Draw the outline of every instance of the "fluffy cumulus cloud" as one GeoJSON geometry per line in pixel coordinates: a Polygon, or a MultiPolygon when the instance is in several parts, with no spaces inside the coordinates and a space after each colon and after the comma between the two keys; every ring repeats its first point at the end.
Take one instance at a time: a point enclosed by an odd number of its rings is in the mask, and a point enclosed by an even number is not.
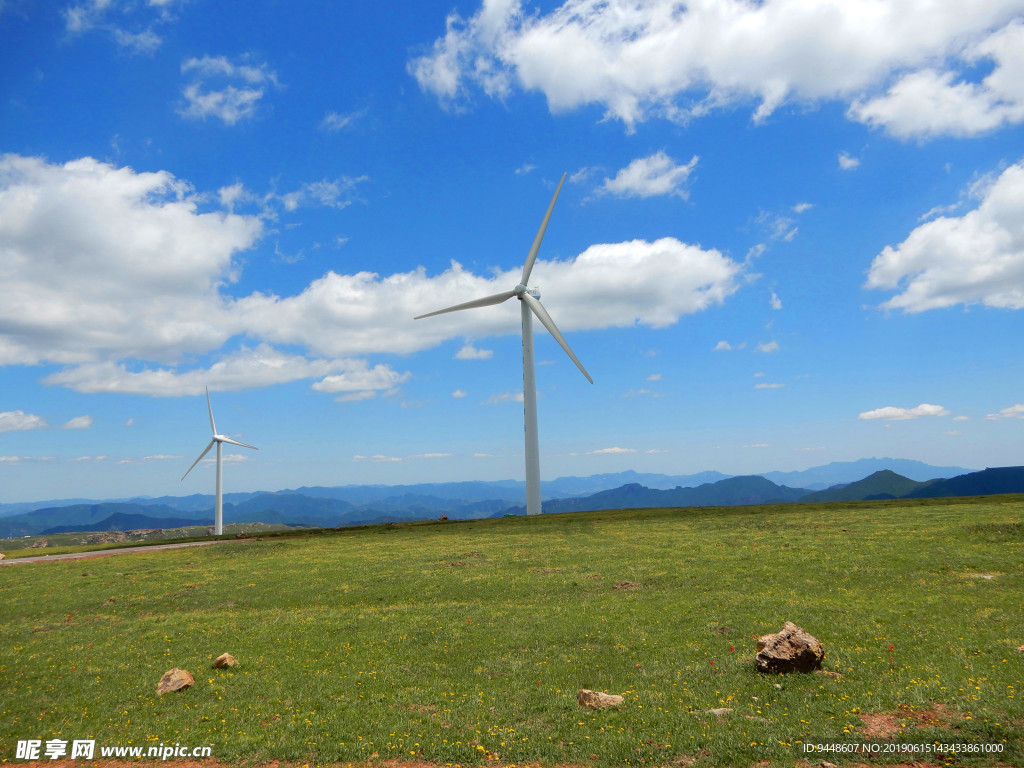
{"type": "Polygon", "coordinates": [[[46,429],[48,425],[45,420],[38,416],[26,413],[20,410],[14,411],[0,412],[0,433],[15,431],[25,431],[39,429],[46,429]]]}
{"type": "MultiPolygon", "coordinates": [[[[36,157],[0,156],[0,365],[63,365],[43,382],[88,393],[113,392],[169,396],[200,394],[208,384],[212,390],[264,386],[302,379],[319,379],[318,390],[352,400],[390,392],[408,376],[383,365],[370,366],[365,356],[415,353],[454,338],[477,338],[519,333],[518,302],[413,321],[413,317],[455,303],[508,290],[519,281],[521,266],[480,276],[455,263],[438,275],[421,269],[391,275],[328,272],[291,296],[258,291],[234,297],[229,291],[240,275],[239,255],[257,244],[264,230],[260,216],[205,209],[216,196],[204,197],[166,171],[140,172],[86,158],[58,165],[36,157]]],[[[743,266],[716,251],[668,238],[592,245],[574,258],[537,262],[532,275],[543,287],[545,304],[563,332],[641,325],[661,328],[727,299],[739,287],[743,266]]],[[[460,357],[482,358],[487,352],[466,343],[460,357]]],[[[219,203],[229,209],[239,196],[224,192],[219,203]]]]}
{"type": "Polygon", "coordinates": [[[859,413],[858,420],[884,420],[889,421],[908,420],[928,416],[943,416],[948,415],[949,411],[941,406],[923,403],[913,408],[903,408],[890,406],[859,413]]]}
{"type": "Polygon", "coordinates": [[[467,20],[454,11],[447,18],[445,34],[407,66],[422,87],[449,105],[462,106],[476,89],[493,98],[505,98],[515,89],[542,92],[554,112],[595,104],[630,127],[655,115],[681,121],[739,103],[751,103],[755,121],[762,120],[785,103],[836,100],[849,104],[850,118],[883,127],[897,135],[967,134],[1024,119],[1019,16],[1024,10],[1021,0],[932,1],[835,0],[810,4],[801,0],[711,0],[683,5],[676,0],[568,0],[547,12],[525,12],[519,0],[484,0],[480,10],[467,20]],[[991,72],[980,81],[970,77],[986,65],[991,72]],[[953,114],[945,110],[952,103],[964,111],[953,114]]]}
{"type": "Polygon", "coordinates": [[[216,212],[203,213],[189,186],[165,172],[137,172],[86,158],[56,165],[38,158],[5,155],[0,162],[0,364],[87,363],[106,356],[172,359],[189,352],[202,352],[221,346],[232,334],[225,324],[228,310],[218,289],[233,279],[232,255],[255,244],[262,227],[259,219],[216,212]]]}
{"type": "Polygon", "coordinates": [[[897,295],[885,302],[882,307],[912,313],[957,305],[983,304],[987,306],[1014,309],[1024,308],[1024,161],[1005,169],[997,178],[977,187],[975,195],[981,199],[976,208],[960,217],[941,216],[919,226],[897,247],[888,246],[872,261],[866,284],[867,288],[900,291],[897,295]]]}
{"type": "Polygon", "coordinates": [[[225,57],[206,57],[186,59],[181,66],[181,72],[191,80],[182,91],[185,103],[179,110],[179,114],[187,118],[204,120],[208,117],[214,117],[229,125],[254,116],[267,87],[280,87],[276,73],[265,64],[255,64],[245,60],[236,64],[225,57]]]}
{"type": "Polygon", "coordinates": [[[686,165],[678,165],[662,150],[651,156],[634,160],[627,167],[620,170],[614,178],[605,180],[598,191],[620,197],[645,197],[673,195],[686,199],[689,193],[682,187],[695,167],[699,158],[694,155],[686,165]]]}
{"type": "Polygon", "coordinates": [[[84,416],[75,417],[66,422],[62,427],[64,429],[88,429],[93,425],[94,419],[89,415],[82,415],[84,416]]]}
{"type": "MultiPolygon", "coordinates": [[[[521,277],[521,266],[489,277],[474,275],[454,261],[448,270],[430,277],[422,269],[388,276],[365,272],[348,275],[329,272],[295,297],[254,294],[239,300],[235,306],[247,329],[274,343],[304,343],[320,355],[383,353],[406,354],[430,347],[456,336],[506,335],[519,332],[518,303],[513,299],[501,305],[409,322],[409,318],[458,303],[512,289],[521,277]],[[346,333],[310,333],[310,329],[326,326],[345,327],[346,333]]],[[[593,245],[573,259],[562,261],[537,261],[532,275],[543,288],[544,302],[561,331],[586,330],[642,324],[658,328],[670,326],[684,316],[722,302],[737,289],[742,266],[713,249],[707,250],[668,237],[652,242],[640,240],[611,244],[593,245]]]]}

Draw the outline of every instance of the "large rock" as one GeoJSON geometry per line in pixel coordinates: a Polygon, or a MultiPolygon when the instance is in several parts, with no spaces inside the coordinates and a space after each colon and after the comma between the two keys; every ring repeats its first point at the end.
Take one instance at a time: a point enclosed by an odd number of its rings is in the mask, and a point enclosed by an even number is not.
{"type": "Polygon", "coordinates": [[[780,633],[764,635],[757,640],[756,668],[760,672],[811,672],[819,668],[826,653],[821,643],[814,637],[792,622],[786,621],[780,633]]]}
{"type": "Polygon", "coordinates": [[[174,668],[165,673],[159,682],[157,688],[157,694],[161,695],[165,693],[184,690],[193,685],[195,681],[191,673],[186,670],[174,668]]]}
{"type": "Polygon", "coordinates": [[[578,694],[578,703],[585,708],[600,709],[621,705],[624,701],[623,696],[595,691],[587,689],[581,689],[578,694]]]}

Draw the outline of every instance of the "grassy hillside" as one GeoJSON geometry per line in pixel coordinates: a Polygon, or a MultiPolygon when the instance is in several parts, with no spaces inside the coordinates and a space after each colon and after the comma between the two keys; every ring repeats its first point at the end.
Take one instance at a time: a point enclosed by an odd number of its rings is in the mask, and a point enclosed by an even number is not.
{"type": "MultiPolygon", "coordinates": [[[[105,745],[211,745],[215,759],[249,765],[276,759],[301,763],[411,761],[456,764],[792,766],[806,741],[861,741],[864,719],[884,715],[904,732],[886,738],[897,743],[951,742],[1001,745],[1003,765],[1022,765],[1024,645],[1024,497],[998,499],[902,501],[760,508],[621,511],[377,527],[318,536],[0,569],[0,684],[4,692],[0,725],[0,760],[13,760],[17,739],[92,738],[105,745]],[[777,630],[785,620],[794,620],[826,644],[826,674],[763,677],[752,670],[754,637],[777,630]],[[624,695],[626,703],[616,711],[581,711],[574,699],[582,686],[624,695]],[[192,671],[197,684],[182,694],[154,695],[160,675],[175,665],[192,671]],[[212,670],[209,663],[224,651],[240,659],[235,670],[212,670]]],[[[995,765],[994,757],[966,754],[957,765],[995,765]]],[[[808,757],[841,764],[842,756],[808,757]]]]}

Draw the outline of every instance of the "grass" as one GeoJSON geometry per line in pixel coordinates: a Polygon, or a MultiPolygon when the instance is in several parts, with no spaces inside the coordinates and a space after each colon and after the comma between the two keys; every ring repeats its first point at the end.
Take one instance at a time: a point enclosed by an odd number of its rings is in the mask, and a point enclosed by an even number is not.
{"type": "MultiPolygon", "coordinates": [[[[862,741],[863,716],[886,715],[903,732],[886,735],[887,743],[999,743],[1002,755],[958,755],[957,765],[1022,765],[1024,644],[1024,497],[1006,497],[688,510],[632,510],[480,521],[377,526],[319,536],[3,568],[0,572],[0,760],[13,761],[17,739],[96,739],[98,745],[208,744],[221,762],[373,763],[387,760],[466,765],[502,764],[788,766],[803,757],[803,742],[862,741]],[[823,641],[827,674],[764,676],[753,671],[755,637],[779,629],[790,619],[823,641]],[[626,702],[617,710],[582,711],[574,699],[582,687],[622,694],[626,702]],[[197,683],[184,693],[155,696],[159,676],[174,666],[190,669],[197,683]],[[210,669],[213,658],[230,651],[241,664],[230,671],[210,669]],[[706,711],[723,706],[733,711],[719,717],[706,711]]],[[[809,757],[842,765],[843,756],[809,757]]]]}

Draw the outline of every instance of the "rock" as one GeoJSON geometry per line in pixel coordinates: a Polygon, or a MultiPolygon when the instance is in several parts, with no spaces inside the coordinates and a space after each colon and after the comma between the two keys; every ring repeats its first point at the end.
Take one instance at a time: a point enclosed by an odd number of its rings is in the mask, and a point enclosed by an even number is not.
{"type": "Polygon", "coordinates": [[[447,521],[448,519],[447,515],[446,514],[442,514],[438,519],[440,521],[447,521]]]}
{"type": "Polygon", "coordinates": [[[158,684],[157,689],[157,694],[161,695],[168,692],[181,691],[193,685],[195,681],[192,675],[186,670],[174,668],[165,673],[158,684]]]}
{"type": "Polygon", "coordinates": [[[819,668],[825,655],[824,648],[818,640],[793,623],[787,621],[779,633],[761,636],[757,642],[756,668],[760,673],[777,672],[782,673],[796,671],[808,673],[819,668]]]}
{"type": "Polygon", "coordinates": [[[29,548],[44,548],[48,546],[48,540],[45,538],[43,538],[38,540],[31,544],[29,548]]]}
{"type": "Polygon", "coordinates": [[[600,709],[621,705],[624,700],[621,695],[609,694],[604,693],[587,689],[581,689],[578,694],[578,703],[585,708],[600,709]]]}
{"type": "Polygon", "coordinates": [[[707,710],[708,713],[718,716],[723,716],[731,713],[733,710],[732,708],[724,707],[707,710]]]}
{"type": "Polygon", "coordinates": [[[1,552],[0,553],[0,560],[6,559],[5,558],[5,554],[1,552]]]}
{"type": "Polygon", "coordinates": [[[213,663],[213,668],[227,668],[232,667],[238,664],[237,660],[230,653],[225,653],[217,657],[213,663]]]}

